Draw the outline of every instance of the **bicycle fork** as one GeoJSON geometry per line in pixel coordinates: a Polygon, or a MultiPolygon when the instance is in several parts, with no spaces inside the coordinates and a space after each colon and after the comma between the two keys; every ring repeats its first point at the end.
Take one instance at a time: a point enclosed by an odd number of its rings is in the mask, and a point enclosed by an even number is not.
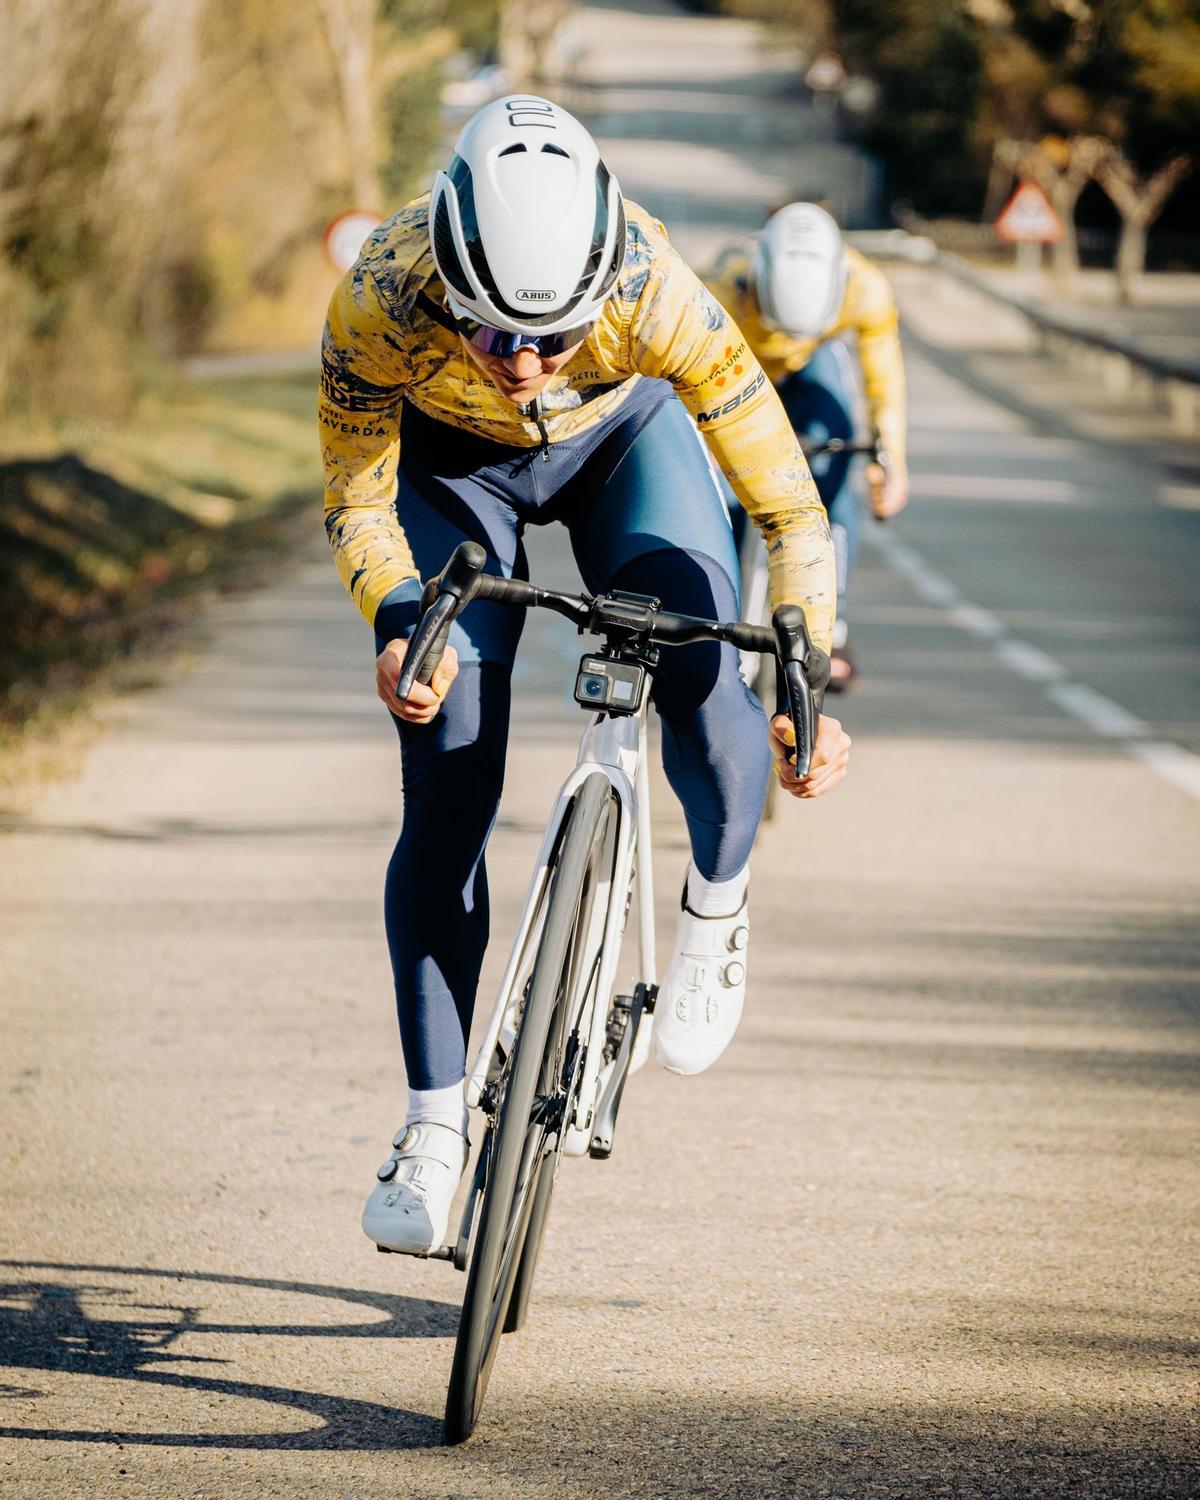
{"type": "Polygon", "coordinates": [[[571,1155],[588,1151],[604,1067],[612,1077],[612,1064],[604,1062],[609,999],[614,989],[637,849],[638,946],[643,978],[652,984],[654,973],[653,885],[650,854],[649,785],[646,750],[646,717],[644,711],[635,717],[595,715],[582,736],[577,765],[560,788],[544,837],[498,997],[466,1081],[465,1095],[468,1108],[478,1107],[517,980],[521,955],[529,938],[549,871],[564,815],[578,789],[589,776],[600,770],[611,783],[618,803],[617,843],[597,974],[590,1004],[578,1019],[586,1053],[575,1109],[565,1131],[564,1150],[571,1155]]]}

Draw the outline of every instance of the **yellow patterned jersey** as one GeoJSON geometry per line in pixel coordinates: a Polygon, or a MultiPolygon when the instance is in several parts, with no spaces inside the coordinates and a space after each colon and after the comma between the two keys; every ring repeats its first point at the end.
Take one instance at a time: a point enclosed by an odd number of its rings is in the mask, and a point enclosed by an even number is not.
{"type": "Polygon", "coordinates": [[[509,446],[564,442],[601,422],[621,405],[643,377],[665,378],[679,394],[740,501],[760,528],[767,548],[773,602],[803,605],[815,642],[828,650],[835,608],[834,565],[828,525],[807,465],[775,392],[739,329],[672,248],[662,224],[628,201],[626,256],[613,293],[583,345],[541,393],[536,411],[510,403],[469,357],[445,312],[444,293],[429,247],[426,194],[380,225],[334,293],[324,334],[319,418],[324,461],[326,525],[340,575],[368,622],[391,589],[417,575],[395,502],[401,404],[407,401],[433,419],[509,446]]]}
{"type": "Polygon", "coordinates": [[[903,464],[906,448],[906,386],[895,299],[886,276],[857,250],[847,247],[848,273],[843,301],[834,326],[817,339],[800,339],[767,327],[761,319],[752,280],[750,254],[742,247],[727,249],[706,279],[709,289],[734,318],[773,384],[778,385],[788,374],[802,369],[822,343],[850,332],[856,334],[869,417],[884,446],[903,464]]]}

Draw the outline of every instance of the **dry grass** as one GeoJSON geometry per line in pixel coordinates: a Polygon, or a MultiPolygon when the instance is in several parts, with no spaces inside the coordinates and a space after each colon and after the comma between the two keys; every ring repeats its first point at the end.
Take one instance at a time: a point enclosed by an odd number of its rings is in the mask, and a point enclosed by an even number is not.
{"type": "Polygon", "coordinates": [[[17,738],[79,700],[115,661],[168,630],[173,617],[194,610],[198,596],[254,575],[280,555],[288,539],[288,518],[319,501],[319,464],[313,433],[313,375],[226,378],[190,384],[142,400],[129,425],[78,424],[36,434],[0,435],[0,625],[7,647],[0,665],[0,737],[17,738]]]}

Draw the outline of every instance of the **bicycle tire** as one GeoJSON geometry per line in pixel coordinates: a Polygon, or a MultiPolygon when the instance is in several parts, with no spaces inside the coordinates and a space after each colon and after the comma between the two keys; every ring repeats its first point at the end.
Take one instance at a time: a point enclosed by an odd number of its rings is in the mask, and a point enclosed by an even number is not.
{"type": "Polygon", "coordinates": [[[534,1192],[520,1260],[503,1326],[504,1334],[519,1332],[527,1318],[533,1283],[545,1230],[557,1167],[556,1154],[546,1154],[541,1164],[534,1192]]]}
{"type": "MultiPolygon", "coordinates": [[[[560,1013],[565,1024],[582,1014],[593,984],[598,981],[598,970],[612,891],[602,907],[596,903],[598,880],[607,871],[610,881],[614,871],[616,850],[615,837],[603,846],[595,835],[592,844],[593,856],[587,868],[575,924],[575,943],[560,1013]]],[[[503,1330],[507,1334],[519,1331],[525,1323],[551,1197],[563,1148],[563,1135],[560,1131],[554,1151],[546,1156],[539,1171],[523,1245],[503,1330]]],[[[563,1082],[568,1105],[573,1105],[582,1058],[582,1048],[574,1049],[572,1078],[563,1082]]],[[[605,839],[616,832],[612,818],[597,824],[597,835],[605,827],[605,839]]],[[[597,1004],[607,998],[596,995],[597,1004]]]]}
{"type": "MultiPolygon", "coordinates": [[[[613,795],[608,778],[597,772],[584,781],[567,814],[556,863],[550,877],[546,913],[523,1014],[491,1129],[495,1132],[456,1341],[445,1411],[445,1439],[452,1445],[468,1438],[476,1425],[515,1288],[551,1128],[534,1116],[537,1096],[557,1081],[566,1040],[562,992],[588,874],[595,855],[598,833],[611,814],[613,795]]],[[[549,1189],[542,1205],[539,1239],[548,1206],[549,1189]]]]}

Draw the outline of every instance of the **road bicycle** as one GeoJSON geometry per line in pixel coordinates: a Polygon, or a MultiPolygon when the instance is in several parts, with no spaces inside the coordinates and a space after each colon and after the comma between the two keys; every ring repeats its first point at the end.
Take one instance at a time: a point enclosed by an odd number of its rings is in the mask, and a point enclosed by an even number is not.
{"type": "MultiPolygon", "coordinates": [[[[739,560],[744,616],[748,622],[761,623],[767,619],[769,608],[769,587],[767,557],[757,527],[745,523],[740,530],[739,560]]],[[[887,470],[891,457],[878,441],[851,441],[833,437],[818,441],[801,438],[801,448],[808,460],[828,455],[868,456],[872,462],[887,470]]],[[[741,658],[742,676],[759,698],[768,714],[774,714],[777,698],[776,673],[768,660],[751,652],[743,651],[741,658]]],[[[776,809],[777,782],[771,777],[765,794],[762,820],[765,824],[773,821],[776,809]]],[[[845,567],[845,538],[834,528],[835,559],[839,578],[843,578],[845,567]]]]}
{"type": "Polygon", "coordinates": [[[829,659],[811,642],[802,608],[781,605],[768,628],[741,622],[722,623],[668,612],[653,598],[621,592],[574,596],[482,572],[487,556],[478,543],[463,542],[422,594],[422,618],[411,638],[395,695],[405,699],[416,681],[429,682],[445,647],[451,623],[474,598],[555,611],[604,643],[581,657],[574,698],[594,714],[582,737],[578,759],[555,799],[498,996],[465,1084],[466,1103],[485,1117],[485,1129],[456,1240],[431,1252],[468,1273],[444,1416],[446,1440],[456,1444],[470,1435],[477,1421],[502,1333],[518,1331],[525,1322],[553,1188],[563,1156],[610,1157],[624,1086],[647,1053],[656,993],[646,720],[648,690],[662,647],[712,640],[773,658],[786,686],[798,775],[808,771],[829,659]],[[625,925],[636,904],[639,975],[629,994],[614,994],[625,925]]]}

